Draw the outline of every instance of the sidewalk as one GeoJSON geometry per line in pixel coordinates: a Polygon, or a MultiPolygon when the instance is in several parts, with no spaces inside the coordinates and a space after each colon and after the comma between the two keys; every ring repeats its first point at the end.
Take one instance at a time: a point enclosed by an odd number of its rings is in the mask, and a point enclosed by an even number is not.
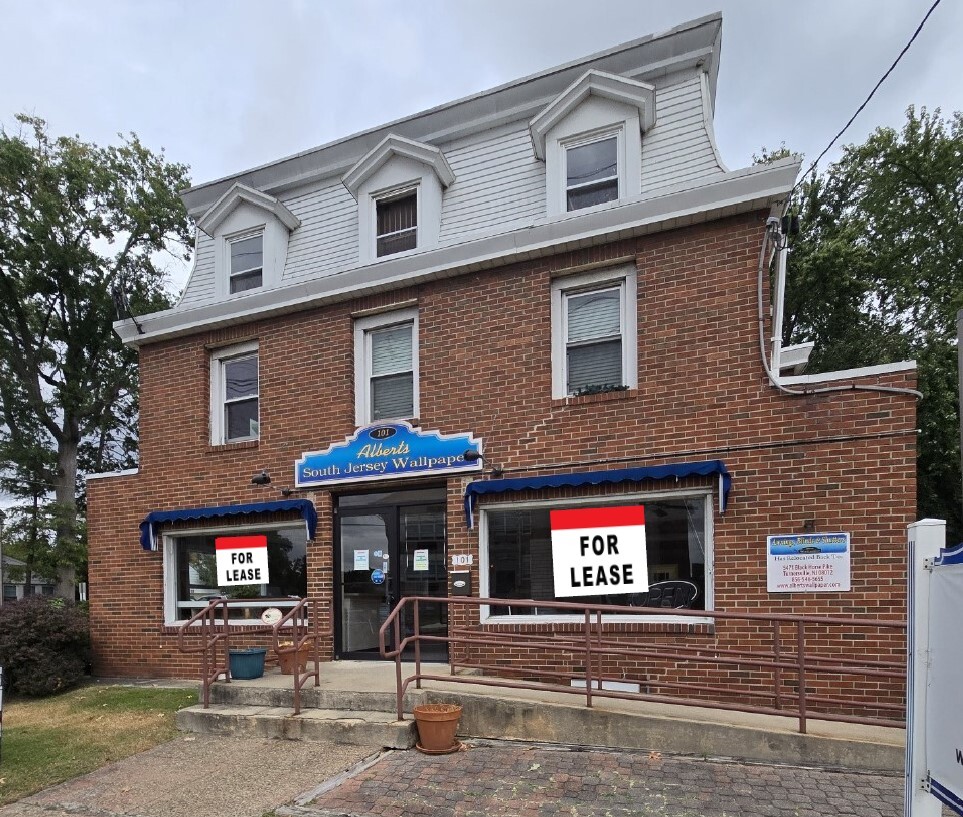
{"type": "Polygon", "coordinates": [[[414,814],[435,817],[544,817],[561,814],[582,817],[735,817],[825,817],[830,814],[863,817],[902,817],[902,775],[862,773],[684,757],[662,757],[659,753],[570,749],[486,741],[466,742],[465,750],[446,756],[425,756],[411,749],[371,756],[370,749],[332,744],[187,735],[0,809],[0,817],[259,817],[272,813],[302,817],[401,817],[414,814]]]}

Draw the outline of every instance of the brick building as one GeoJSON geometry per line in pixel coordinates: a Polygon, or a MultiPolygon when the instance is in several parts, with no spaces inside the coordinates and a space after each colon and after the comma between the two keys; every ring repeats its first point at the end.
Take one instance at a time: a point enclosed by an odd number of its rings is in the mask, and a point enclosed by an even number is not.
{"type": "MultiPolygon", "coordinates": [[[[176,627],[215,596],[319,596],[332,601],[334,634],[322,651],[331,660],[376,655],[377,630],[395,600],[410,594],[446,595],[452,570],[470,571],[471,593],[506,602],[450,617],[439,607],[425,609],[422,624],[441,634],[455,624],[510,631],[563,632],[570,620],[520,599],[553,600],[550,510],[644,506],[649,582],[692,588],[684,603],[707,615],[683,628],[671,612],[644,627],[614,618],[604,626],[626,638],[727,642],[734,648],[754,637],[752,630],[713,626],[712,610],[905,617],[905,525],[915,519],[915,367],[909,363],[821,375],[798,374],[806,349],[772,351],[768,264],[799,160],[728,171],[714,144],[713,121],[722,19],[716,14],[225,179],[191,188],[183,198],[199,228],[195,267],[176,307],[116,325],[121,337],[139,349],[141,381],[140,466],[136,472],[92,476],[88,482],[91,616],[97,673],[120,676],[195,674],[194,659],[177,652],[176,627]],[[848,533],[849,589],[769,588],[770,535],[848,533]],[[267,536],[267,581],[240,586],[222,584],[215,565],[215,538],[239,533],[267,536]]],[[[537,670],[530,656],[491,651],[473,657],[537,670]]],[[[610,593],[595,598],[619,604],[646,603],[644,593],[610,593]]],[[[864,647],[881,655],[898,653],[902,642],[881,638],[864,647]]],[[[610,666],[613,677],[634,677],[631,659],[610,666]]],[[[561,654],[543,663],[565,668],[561,654]]]]}

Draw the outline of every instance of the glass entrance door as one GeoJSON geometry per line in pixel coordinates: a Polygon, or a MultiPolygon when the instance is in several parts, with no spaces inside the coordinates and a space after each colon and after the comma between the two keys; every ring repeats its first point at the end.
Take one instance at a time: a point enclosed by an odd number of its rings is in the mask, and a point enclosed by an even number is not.
{"type": "MultiPolygon", "coordinates": [[[[404,596],[422,595],[447,596],[447,573],[445,559],[445,505],[435,500],[444,497],[443,490],[360,495],[340,498],[337,514],[338,585],[336,618],[337,650],[339,656],[348,658],[379,657],[378,632],[397,602],[404,596]]],[[[422,603],[419,610],[421,633],[431,635],[447,636],[447,610],[445,605],[422,603]]],[[[442,641],[435,645],[423,645],[422,656],[431,660],[447,660],[447,647],[442,641]]],[[[402,621],[402,638],[413,633],[413,610],[409,608],[402,621]]]]}

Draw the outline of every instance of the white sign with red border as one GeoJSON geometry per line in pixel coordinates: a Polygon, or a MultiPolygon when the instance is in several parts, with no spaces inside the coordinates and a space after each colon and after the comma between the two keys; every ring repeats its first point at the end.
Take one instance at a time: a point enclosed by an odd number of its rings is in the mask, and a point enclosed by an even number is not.
{"type": "Polygon", "coordinates": [[[268,583],[267,537],[263,535],[249,535],[247,536],[217,537],[215,541],[216,562],[218,587],[268,583]]]}
{"type": "Polygon", "coordinates": [[[646,547],[643,505],[554,510],[550,511],[555,597],[567,597],[648,592],[646,547]]]}

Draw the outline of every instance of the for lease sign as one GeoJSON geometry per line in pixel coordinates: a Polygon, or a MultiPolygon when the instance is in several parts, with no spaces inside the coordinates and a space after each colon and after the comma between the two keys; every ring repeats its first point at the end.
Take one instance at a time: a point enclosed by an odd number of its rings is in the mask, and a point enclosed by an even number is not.
{"type": "Polygon", "coordinates": [[[216,562],[218,586],[227,586],[253,584],[263,584],[268,582],[267,537],[264,535],[251,535],[247,536],[219,537],[215,539],[216,562]]]}
{"type": "Polygon", "coordinates": [[[648,586],[644,516],[644,507],[640,505],[556,510],[550,512],[555,597],[585,596],[618,593],[647,592],[648,586]]]}

